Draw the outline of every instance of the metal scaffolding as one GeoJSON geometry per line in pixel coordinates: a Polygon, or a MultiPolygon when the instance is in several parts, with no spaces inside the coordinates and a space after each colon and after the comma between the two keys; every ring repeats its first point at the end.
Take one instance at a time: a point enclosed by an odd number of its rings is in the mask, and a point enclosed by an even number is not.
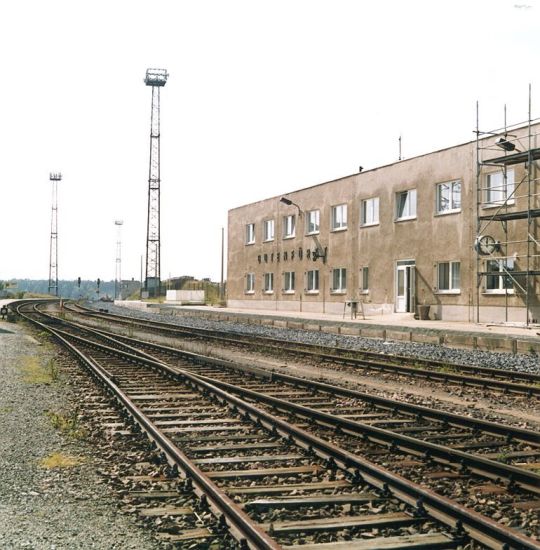
{"type": "Polygon", "coordinates": [[[488,294],[504,296],[504,322],[510,322],[509,309],[518,307],[524,310],[525,318],[519,321],[514,314],[512,320],[527,325],[537,323],[540,306],[538,283],[540,272],[540,244],[538,219],[540,215],[540,189],[537,162],[540,158],[539,138],[540,132],[539,119],[531,119],[531,90],[529,86],[528,120],[508,126],[506,120],[506,106],[504,116],[504,127],[482,132],[479,128],[479,111],[477,102],[476,149],[476,231],[475,243],[477,280],[476,305],[476,321],[480,322],[482,306],[487,306],[486,299],[488,294]]]}
{"type": "Polygon", "coordinates": [[[166,83],[168,76],[167,70],[162,69],[148,69],[146,73],[145,84],[152,87],[151,129],[150,138],[150,153],[149,172],[147,232],[146,257],[146,272],[144,289],[148,297],[158,296],[160,291],[160,253],[161,249],[160,236],[160,90],[166,83]]]}
{"type": "Polygon", "coordinates": [[[58,297],[58,182],[61,181],[62,177],[61,173],[50,173],[50,180],[52,184],[52,196],[51,219],[50,246],[49,278],[48,287],[48,293],[58,297]]]}

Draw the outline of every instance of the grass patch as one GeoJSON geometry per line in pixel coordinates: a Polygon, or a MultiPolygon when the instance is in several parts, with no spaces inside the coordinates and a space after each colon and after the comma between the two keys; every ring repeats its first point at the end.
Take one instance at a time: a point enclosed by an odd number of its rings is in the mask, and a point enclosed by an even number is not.
{"type": "Polygon", "coordinates": [[[82,463],[83,459],[79,457],[76,457],[56,452],[44,458],[40,462],[40,467],[47,469],[72,468],[82,463]]]}
{"type": "Polygon", "coordinates": [[[22,356],[19,360],[18,364],[23,374],[23,381],[30,384],[51,384],[55,379],[47,365],[42,365],[39,359],[34,356],[22,356]]]}
{"type": "Polygon", "coordinates": [[[47,411],[45,414],[47,415],[53,427],[69,437],[76,439],[84,439],[87,435],[87,431],[80,425],[78,417],[76,413],[65,414],[61,412],[47,411]]]}
{"type": "Polygon", "coordinates": [[[13,407],[9,406],[5,407],[0,407],[0,414],[10,414],[12,411],[13,413],[13,407]]]}

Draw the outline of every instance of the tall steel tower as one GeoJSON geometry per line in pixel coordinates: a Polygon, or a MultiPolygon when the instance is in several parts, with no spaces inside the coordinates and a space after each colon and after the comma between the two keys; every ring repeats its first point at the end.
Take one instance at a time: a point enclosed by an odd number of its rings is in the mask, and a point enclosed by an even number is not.
{"type": "Polygon", "coordinates": [[[116,265],[115,274],[115,293],[114,298],[117,299],[117,298],[121,299],[121,280],[122,282],[121,274],[121,228],[123,224],[123,220],[115,220],[115,225],[117,228],[116,255],[116,260],[115,267],[116,265]]]}
{"type": "Polygon", "coordinates": [[[160,284],[160,88],[165,86],[168,76],[167,70],[161,69],[148,69],[146,73],[145,84],[152,87],[151,131],[150,136],[150,150],[148,204],[147,231],[145,289],[149,297],[159,296],[160,284]]]}
{"type": "Polygon", "coordinates": [[[57,224],[58,204],[58,182],[61,181],[62,177],[61,173],[50,173],[50,180],[52,183],[52,199],[51,222],[50,247],[49,281],[48,288],[48,292],[58,297],[58,228],[57,224]]]}

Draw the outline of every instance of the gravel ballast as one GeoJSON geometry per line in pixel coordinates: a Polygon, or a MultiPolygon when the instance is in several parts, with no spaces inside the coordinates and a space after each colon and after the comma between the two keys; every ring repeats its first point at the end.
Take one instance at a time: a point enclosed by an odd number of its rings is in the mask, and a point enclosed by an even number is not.
{"type": "Polygon", "coordinates": [[[68,437],[53,427],[50,415],[66,410],[68,389],[62,380],[62,372],[57,372],[49,362],[55,352],[31,337],[28,329],[22,325],[0,321],[0,426],[0,548],[8,550],[17,548],[46,549],[149,549],[160,548],[158,544],[129,517],[118,510],[118,501],[103,479],[96,473],[99,459],[93,455],[92,448],[83,438],[68,437]]]}
{"type": "Polygon", "coordinates": [[[535,354],[516,354],[475,350],[466,350],[429,344],[394,341],[383,341],[379,339],[356,336],[339,335],[315,331],[272,327],[268,326],[209,319],[194,315],[190,316],[184,314],[179,318],[174,315],[136,310],[108,304],[106,309],[112,313],[160,321],[197,328],[224,330],[239,334],[258,335],[264,337],[278,338],[284,340],[333,347],[337,346],[353,350],[368,350],[393,355],[402,355],[431,360],[436,360],[465,365],[470,365],[540,374],[540,358],[535,354]]]}

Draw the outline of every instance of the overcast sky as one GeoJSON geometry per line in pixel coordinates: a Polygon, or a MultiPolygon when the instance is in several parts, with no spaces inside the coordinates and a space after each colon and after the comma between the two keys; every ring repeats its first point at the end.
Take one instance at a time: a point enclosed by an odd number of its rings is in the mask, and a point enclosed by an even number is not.
{"type": "Polygon", "coordinates": [[[2,180],[0,199],[0,278],[48,278],[51,201],[50,171],[61,171],[64,177],[59,187],[59,279],[114,279],[116,246],[115,219],[124,219],[122,275],[139,279],[141,255],[145,254],[151,91],[143,82],[147,67],[167,68],[170,76],[161,96],[162,277],[188,275],[220,279],[221,228],[226,226],[228,209],[354,173],[361,164],[365,170],[398,160],[398,135],[403,135],[402,155],[410,157],[474,139],[476,100],[480,102],[481,128],[502,127],[505,102],[510,123],[527,120],[528,84],[532,84],[533,117],[540,117],[540,0],[394,1],[298,0],[246,1],[118,0],[31,0],[2,2],[0,101],[2,180]]]}

